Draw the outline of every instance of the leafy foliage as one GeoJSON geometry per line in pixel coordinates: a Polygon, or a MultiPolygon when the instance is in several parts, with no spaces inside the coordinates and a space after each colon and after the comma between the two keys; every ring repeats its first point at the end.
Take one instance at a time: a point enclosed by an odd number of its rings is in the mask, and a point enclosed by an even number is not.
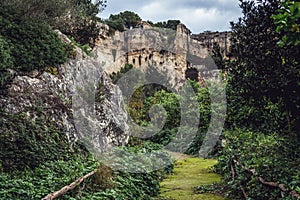
{"type": "Polygon", "coordinates": [[[6,171],[21,170],[28,168],[32,169],[44,162],[62,159],[63,160],[68,158],[71,154],[71,150],[70,145],[64,133],[56,128],[51,121],[46,121],[44,112],[38,111],[35,120],[30,119],[25,112],[15,114],[11,114],[1,109],[0,116],[1,114],[0,123],[1,130],[0,139],[0,158],[2,165],[2,170],[6,171]]]}
{"type": "Polygon", "coordinates": [[[281,2],[281,6],[278,10],[279,14],[274,14],[271,16],[277,26],[276,31],[279,32],[284,32],[284,35],[278,43],[281,47],[285,45],[294,45],[296,46],[300,44],[300,2],[288,0],[286,0],[281,2]]]}
{"type": "Polygon", "coordinates": [[[176,31],[177,29],[177,25],[179,25],[181,23],[180,20],[168,20],[167,22],[163,21],[165,22],[158,22],[154,23],[150,22],[150,24],[151,24],[155,27],[164,28],[168,28],[176,31]]]}
{"type": "Polygon", "coordinates": [[[1,59],[0,68],[1,71],[7,68],[9,68],[13,66],[13,58],[11,56],[11,48],[8,43],[2,35],[0,35],[0,56],[2,60],[1,59]]]}
{"type": "Polygon", "coordinates": [[[4,7],[8,7],[13,8],[17,11],[19,16],[24,19],[24,18],[34,20],[38,20],[45,21],[49,23],[53,21],[55,17],[59,17],[64,14],[64,13],[68,7],[68,5],[66,1],[60,0],[51,0],[47,1],[37,0],[24,0],[20,1],[16,0],[3,0],[2,2],[1,0],[1,4],[2,10],[4,7]]]}
{"type": "Polygon", "coordinates": [[[12,50],[12,55],[15,59],[14,66],[18,70],[30,71],[30,70],[42,68],[46,66],[50,66],[60,64],[66,61],[67,57],[66,45],[59,39],[55,33],[50,30],[47,26],[39,24],[33,24],[24,22],[21,24],[11,24],[10,26],[7,24],[1,24],[5,27],[10,27],[1,29],[5,33],[5,37],[7,37],[14,46],[12,50]],[[35,40],[32,38],[38,38],[35,40]]]}
{"type": "Polygon", "coordinates": [[[217,66],[217,68],[221,70],[225,70],[226,62],[226,61],[223,57],[222,53],[223,53],[218,43],[214,43],[213,45],[212,54],[212,58],[217,66]]]}
{"type": "Polygon", "coordinates": [[[241,6],[245,15],[236,23],[232,23],[232,49],[235,59],[229,66],[228,71],[229,75],[228,80],[229,109],[229,116],[236,118],[237,124],[242,126],[250,123],[249,127],[262,128],[266,130],[273,130],[278,128],[278,125],[272,126],[273,122],[267,118],[262,119],[262,115],[267,115],[270,107],[267,105],[274,104],[277,108],[285,117],[281,116],[279,120],[272,120],[277,123],[281,123],[281,130],[288,130],[291,128],[295,131],[299,130],[299,112],[299,95],[300,90],[299,81],[299,48],[295,47],[287,47],[281,48],[276,45],[281,35],[276,32],[276,28],[271,17],[276,12],[279,7],[278,2],[264,0],[257,4],[252,1],[242,1],[241,6]],[[267,125],[269,123],[270,127],[262,126],[262,124],[267,125]],[[246,108],[241,113],[240,108],[246,108]],[[260,112],[264,110],[268,110],[263,114],[260,112]]]}
{"type": "Polygon", "coordinates": [[[167,20],[169,21],[158,22],[154,23],[150,21],[147,22],[150,23],[152,26],[162,28],[169,28],[167,29],[177,30],[177,25],[178,25],[182,22],[179,20],[167,20]]]}
{"type": "MultiPolygon", "coordinates": [[[[134,93],[130,97],[128,107],[129,113],[134,122],[142,126],[149,126],[151,120],[149,114],[150,110],[156,105],[162,106],[166,112],[166,121],[162,120],[162,116],[156,116],[156,118],[152,118],[153,122],[160,126],[162,125],[162,130],[148,138],[151,141],[158,144],[165,145],[169,144],[174,138],[178,131],[178,129],[181,125],[181,116],[185,116],[186,120],[194,116],[187,111],[182,111],[178,100],[185,102],[191,100],[186,97],[178,95],[169,91],[165,87],[155,84],[151,84],[135,89],[134,93]]],[[[185,153],[197,155],[208,128],[210,122],[211,110],[211,103],[209,90],[207,87],[203,87],[197,82],[189,80],[189,83],[194,90],[196,96],[192,97],[197,99],[200,116],[199,121],[199,125],[197,133],[188,149],[185,153]]],[[[119,70],[120,71],[111,75],[113,82],[120,84],[119,81],[122,81],[121,85],[127,87],[123,87],[123,94],[128,94],[129,92],[125,88],[133,88],[130,84],[132,79],[136,83],[139,76],[144,75],[137,69],[133,69],[133,65],[126,65],[119,70]],[[121,79],[124,75],[126,74],[125,78],[121,79]],[[129,74],[135,77],[129,77],[129,74]],[[130,71],[130,73],[126,72],[130,71]]],[[[184,129],[186,135],[190,135],[191,129],[187,126],[181,128],[184,129]]],[[[214,92],[218,92],[217,85],[215,86],[211,82],[211,89],[215,88],[214,92]]],[[[161,75],[157,73],[157,78],[166,78],[164,77],[160,77],[161,75]]],[[[147,74],[143,78],[147,78],[147,74]]]]}
{"type": "MultiPolygon", "coordinates": [[[[130,100],[129,107],[129,113],[136,123],[142,126],[147,126],[150,122],[149,111],[156,105],[162,106],[166,112],[166,121],[161,120],[162,116],[155,116],[159,118],[153,118],[151,119],[157,123],[164,123],[162,126],[162,130],[157,133],[149,138],[148,139],[153,142],[159,144],[166,145],[170,143],[174,138],[178,131],[178,126],[185,130],[185,136],[190,135],[191,130],[188,126],[184,127],[181,127],[181,117],[184,116],[187,120],[194,115],[189,114],[189,111],[182,111],[179,102],[179,98],[183,101],[187,101],[186,97],[181,96],[173,93],[159,86],[155,85],[148,85],[150,86],[145,86],[136,90],[132,96],[130,100]]],[[[209,92],[208,88],[202,88],[199,83],[192,81],[189,82],[193,87],[195,91],[197,100],[199,105],[198,109],[200,114],[198,131],[196,136],[194,136],[193,140],[186,152],[186,153],[191,154],[197,155],[202,143],[208,128],[210,121],[211,109],[211,105],[209,92]]]]}
{"type": "Polygon", "coordinates": [[[69,4],[71,4],[70,7],[74,7],[72,8],[78,11],[83,15],[86,16],[96,16],[99,12],[103,11],[103,10],[106,6],[107,1],[105,0],[93,0],[95,1],[89,0],[71,0],[69,4]]]}
{"type": "MultiPolygon", "coordinates": [[[[240,5],[244,15],[238,22],[232,24],[232,51],[234,59],[227,62],[224,69],[228,74],[226,78],[228,85],[227,89],[228,109],[226,125],[227,129],[220,144],[220,153],[219,162],[216,167],[217,171],[223,174],[225,183],[230,195],[234,198],[263,199],[291,199],[290,191],[299,189],[299,147],[299,108],[300,79],[299,74],[299,48],[293,45],[284,45],[278,46],[285,34],[284,32],[278,32],[278,28],[271,17],[278,14],[278,9],[282,9],[280,2],[267,0],[247,1],[242,0],[240,5]],[[289,192],[282,192],[276,187],[271,187],[263,183],[262,178],[268,182],[274,182],[285,185],[289,192]]],[[[293,16],[297,15],[294,11],[293,16]]]]}
{"type": "MultiPolygon", "coordinates": [[[[9,8],[2,8],[0,11],[1,16],[0,20],[1,34],[5,40],[7,44],[11,45],[10,56],[13,58],[9,60],[13,63],[13,69],[18,70],[31,71],[29,70],[38,69],[44,67],[48,65],[52,66],[55,65],[60,64],[66,61],[68,54],[68,46],[61,41],[58,37],[47,25],[40,23],[32,22],[24,20],[14,11],[9,8]]],[[[12,66],[11,64],[6,66],[7,67],[12,66]]]]}
{"type": "MultiPolygon", "coordinates": [[[[60,199],[70,200],[73,199],[113,199],[150,199],[158,194],[159,188],[159,182],[166,172],[172,168],[172,165],[168,168],[147,173],[129,173],[121,171],[115,171],[102,164],[90,155],[86,156],[79,155],[77,154],[67,161],[58,160],[42,163],[36,168],[33,170],[29,170],[12,173],[0,173],[0,186],[1,190],[0,195],[0,199],[18,199],[22,200],[33,199],[40,199],[50,193],[60,189],[64,186],[69,184],[78,178],[98,168],[98,171],[95,175],[84,181],[83,187],[80,186],[64,195],[60,199]]],[[[152,148],[157,149],[157,147],[148,143],[138,147],[130,148],[126,151],[141,151],[144,149],[151,150],[152,148]]]]}
{"type": "Polygon", "coordinates": [[[52,26],[54,29],[58,29],[68,36],[75,38],[76,41],[83,45],[88,44],[93,48],[93,43],[95,38],[99,36],[99,29],[97,25],[99,19],[96,15],[100,12],[106,7],[106,0],[71,0],[67,1],[61,0],[51,0],[47,1],[37,0],[25,0],[19,1],[15,0],[9,1],[10,0],[5,0],[1,2],[2,8],[7,7],[14,8],[17,13],[18,17],[24,19],[25,21],[42,22],[52,26]]]}
{"type": "Polygon", "coordinates": [[[106,0],[98,0],[94,1],[90,0],[71,0],[67,1],[61,0],[51,0],[47,1],[37,0],[24,0],[20,1],[16,0],[1,0],[1,6],[7,6],[15,8],[17,10],[20,17],[29,19],[37,21],[45,21],[51,24],[59,18],[64,17],[68,13],[72,15],[76,13],[82,16],[94,16],[94,17],[106,7],[106,0]]]}
{"type": "Polygon", "coordinates": [[[261,177],[268,181],[274,181],[278,183],[283,184],[290,190],[292,190],[300,186],[299,183],[299,176],[300,172],[298,167],[300,163],[299,154],[299,148],[295,147],[298,145],[290,142],[290,138],[285,138],[276,134],[267,135],[262,133],[243,130],[236,130],[232,131],[225,131],[224,136],[225,144],[223,149],[219,158],[219,162],[216,166],[216,169],[224,175],[224,180],[227,184],[227,188],[232,196],[238,196],[243,199],[242,187],[250,199],[289,199],[289,193],[281,193],[279,189],[264,185],[259,181],[259,177],[261,177]],[[245,169],[255,169],[255,176],[245,169]],[[240,164],[234,164],[237,160],[240,164]]]}
{"type": "MultiPolygon", "coordinates": [[[[0,189],[1,187],[0,198],[3,199],[18,199],[22,200],[33,199],[40,199],[50,193],[60,189],[60,188],[71,183],[79,177],[84,175],[96,169],[99,164],[93,157],[89,156],[74,156],[73,158],[67,161],[61,160],[52,161],[41,163],[38,167],[33,170],[28,170],[12,173],[0,173],[0,189]]],[[[78,189],[64,196],[60,199],[72,199],[72,196],[76,196],[76,193],[81,192],[79,187],[78,189]]]]}
{"type": "Polygon", "coordinates": [[[114,71],[110,76],[111,80],[112,78],[113,83],[117,83],[118,80],[127,72],[132,69],[133,69],[133,65],[129,64],[125,64],[125,66],[120,69],[121,70],[116,73],[114,71]]]}
{"type": "Polygon", "coordinates": [[[112,14],[106,22],[110,27],[113,31],[117,30],[122,32],[123,31],[126,29],[135,28],[138,22],[142,20],[139,15],[131,11],[125,11],[115,15],[112,14]]]}
{"type": "Polygon", "coordinates": [[[11,48],[9,44],[1,34],[0,37],[0,59],[1,57],[0,64],[0,88],[3,88],[7,82],[11,79],[11,75],[8,69],[12,67],[14,62],[14,58],[11,55],[11,48]]]}

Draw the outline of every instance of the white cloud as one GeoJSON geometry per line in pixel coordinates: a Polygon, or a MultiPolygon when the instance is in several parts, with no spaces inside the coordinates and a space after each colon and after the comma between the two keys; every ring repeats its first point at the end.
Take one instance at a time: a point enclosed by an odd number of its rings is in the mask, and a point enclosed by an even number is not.
{"type": "Polygon", "coordinates": [[[145,0],[128,0],[124,1],[116,0],[108,0],[108,7],[100,16],[104,18],[108,18],[111,13],[115,14],[127,10],[133,11],[137,13],[145,20],[149,20],[154,22],[161,21],[165,21],[169,19],[178,19],[182,21],[194,33],[198,33],[207,30],[218,31],[229,30],[230,27],[229,22],[231,21],[235,21],[241,16],[241,12],[239,8],[239,0],[155,0],[151,1],[145,0]]]}

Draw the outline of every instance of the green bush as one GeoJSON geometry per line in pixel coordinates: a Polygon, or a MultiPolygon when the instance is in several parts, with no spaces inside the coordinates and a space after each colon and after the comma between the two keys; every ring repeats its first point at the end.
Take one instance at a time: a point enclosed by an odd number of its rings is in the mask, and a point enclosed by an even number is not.
{"type": "Polygon", "coordinates": [[[47,161],[52,161],[60,159],[67,159],[71,154],[70,145],[64,133],[56,128],[54,124],[47,120],[43,112],[36,112],[36,118],[32,119],[24,112],[17,114],[12,114],[2,110],[0,112],[0,160],[2,164],[2,169],[6,171],[23,170],[27,168],[32,169],[47,161]]]}
{"type": "Polygon", "coordinates": [[[9,44],[6,40],[1,34],[0,36],[0,56],[1,60],[0,61],[0,70],[2,71],[13,66],[14,60],[14,59],[11,55],[11,48],[9,44]]]}
{"type": "MultiPolygon", "coordinates": [[[[88,200],[93,199],[108,199],[106,200],[115,199],[150,199],[154,196],[158,195],[159,189],[159,182],[164,176],[164,174],[172,170],[172,165],[168,166],[164,169],[146,173],[131,173],[120,171],[113,171],[100,163],[100,162],[90,155],[86,156],[79,155],[75,155],[67,161],[60,160],[41,163],[38,167],[33,170],[26,170],[21,172],[9,173],[0,173],[0,199],[17,199],[21,200],[36,199],[40,199],[53,192],[58,190],[74,181],[78,178],[96,169],[99,169],[97,173],[84,181],[80,186],[60,197],[60,199],[66,200],[77,199],[84,199],[88,200]]],[[[157,150],[161,148],[158,146],[147,142],[142,145],[134,147],[123,147],[122,149],[128,152],[141,152],[145,149],[148,151],[157,150]]]]}
{"type": "Polygon", "coordinates": [[[129,11],[119,12],[121,13],[114,15],[112,14],[106,22],[109,26],[112,31],[113,32],[117,30],[121,32],[125,30],[126,27],[126,29],[135,28],[138,23],[138,22],[142,20],[139,15],[133,12],[129,11]]]}
{"type": "Polygon", "coordinates": [[[177,26],[182,22],[179,20],[169,20],[166,22],[167,21],[159,22],[155,23],[148,21],[152,26],[162,28],[166,28],[171,29],[176,31],[177,30],[177,26]]]}
{"type": "Polygon", "coordinates": [[[47,66],[55,66],[64,63],[66,60],[68,55],[67,51],[67,45],[63,43],[53,31],[46,25],[37,23],[29,22],[20,22],[20,24],[15,23],[4,20],[0,21],[2,26],[7,28],[1,28],[1,32],[13,46],[11,51],[11,55],[14,59],[13,68],[17,70],[28,71],[35,69],[41,69],[47,66]]]}
{"type": "MultiPolygon", "coordinates": [[[[41,163],[38,167],[33,170],[28,170],[12,173],[0,173],[0,199],[9,199],[28,200],[41,199],[47,195],[60,189],[65,186],[70,184],[78,178],[94,170],[99,166],[99,162],[98,162],[91,156],[77,156],[79,155],[73,157],[67,161],[60,160],[41,163]]],[[[80,190],[80,188],[78,188],[72,191],[71,191],[60,199],[74,199],[80,190]]],[[[85,182],[91,182],[89,179],[85,182]]]]}
{"type": "Polygon", "coordinates": [[[224,134],[224,139],[225,143],[218,161],[219,161],[215,168],[219,173],[223,174],[225,183],[230,195],[235,198],[238,197],[243,198],[242,187],[250,200],[251,199],[273,200],[282,199],[291,199],[289,192],[283,193],[278,188],[265,185],[259,181],[259,177],[261,177],[265,180],[271,182],[275,182],[279,184],[284,184],[290,191],[300,187],[300,175],[299,167],[300,163],[299,154],[300,153],[296,143],[291,142],[297,138],[285,138],[276,134],[267,135],[262,133],[237,129],[239,130],[227,131],[224,134]],[[255,170],[254,175],[248,170],[255,170]]]}
{"type": "MultiPolygon", "coordinates": [[[[194,130],[185,125],[181,124],[181,118],[183,115],[188,122],[190,117],[192,121],[194,116],[191,110],[181,111],[179,100],[186,102],[190,101],[189,97],[184,97],[168,91],[157,85],[148,85],[141,88],[138,88],[130,98],[129,107],[129,112],[134,121],[141,126],[148,126],[150,121],[149,112],[153,105],[157,104],[164,107],[166,111],[166,120],[162,130],[149,138],[148,139],[153,142],[164,145],[166,145],[171,142],[178,131],[178,127],[181,127],[186,137],[192,133],[194,134],[194,130]]],[[[190,98],[196,98],[198,103],[198,109],[200,116],[197,134],[193,137],[192,142],[186,152],[189,154],[197,155],[201,147],[204,138],[210,123],[211,113],[211,102],[209,88],[207,87],[201,87],[199,83],[190,80],[190,83],[195,92],[195,96],[190,98]]],[[[212,92],[219,92],[218,86],[214,86],[212,82],[210,89],[215,90],[212,92]]],[[[215,108],[218,109],[223,105],[216,105],[215,108]]],[[[115,77],[122,74],[117,73],[113,76],[115,77]]],[[[161,119],[156,119],[157,122],[161,122],[161,119]]],[[[213,112],[219,112],[217,110],[213,112]]]]}
{"type": "Polygon", "coordinates": [[[9,44],[6,40],[1,34],[0,36],[0,89],[4,87],[7,82],[11,79],[11,73],[6,69],[11,68],[12,68],[14,62],[14,58],[11,55],[11,48],[9,44]]]}
{"type": "Polygon", "coordinates": [[[6,60],[8,55],[12,58],[13,63],[9,63],[10,65],[5,66],[6,68],[11,67],[16,70],[29,71],[36,69],[41,69],[47,66],[53,66],[64,63],[67,59],[68,53],[70,49],[67,44],[64,44],[54,31],[51,30],[49,26],[40,22],[35,22],[23,19],[13,10],[1,8],[0,11],[0,33],[6,42],[2,45],[9,45],[11,50],[7,52],[6,60]]]}

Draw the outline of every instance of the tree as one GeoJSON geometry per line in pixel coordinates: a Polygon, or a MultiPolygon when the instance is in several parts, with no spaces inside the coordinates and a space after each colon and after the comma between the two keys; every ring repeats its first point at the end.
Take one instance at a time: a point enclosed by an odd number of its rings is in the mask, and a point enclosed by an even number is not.
{"type": "Polygon", "coordinates": [[[96,1],[88,0],[70,0],[71,7],[73,7],[78,11],[80,11],[83,15],[87,16],[91,16],[96,17],[97,14],[103,11],[106,6],[107,1],[105,0],[94,0],[96,1]]]}
{"type": "Polygon", "coordinates": [[[103,10],[106,6],[106,0],[71,0],[67,1],[63,0],[50,0],[46,1],[40,0],[24,0],[20,1],[16,0],[5,0],[0,3],[1,9],[5,9],[9,7],[15,11],[19,17],[27,21],[31,20],[30,21],[49,24],[52,28],[61,30],[65,34],[72,37],[79,43],[83,45],[88,44],[93,47],[93,42],[95,38],[99,36],[99,28],[97,27],[97,23],[98,19],[97,14],[103,10]]]}
{"type": "Polygon", "coordinates": [[[217,66],[219,70],[220,69],[223,70],[225,69],[225,64],[226,66],[225,62],[226,62],[223,57],[223,53],[221,49],[219,44],[216,41],[213,45],[213,48],[211,54],[212,54],[212,58],[217,66]]]}
{"type": "Polygon", "coordinates": [[[112,13],[107,21],[107,23],[113,30],[124,31],[126,27],[126,29],[135,28],[138,22],[142,20],[139,15],[133,12],[129,11],[125,11],[123,12],[119,12],[121,13],[114,15],[112,13]]]}
{"type": "Polygon", "coordinates": [[[15,0],[3,0],[0,4],[2,6],[9,6],[13,7],[18,11],[20,16],[27,18],[43,21],[50,23],[54,22],[55,18],[62,17],[68,13],[71,13],[73,16],[76,12],[77,15],[94,17],[106,7],[106,0],[94,0],[96,1],[88,0],[67,0],[69,1],[61,0],[50,0],[46,1],[40,0],[21,0],[23,1],[15,0]]]}
{"type": "Polygon", "coordinates": [[[276,32],[276,26],[270,16],[277,13],[277,11],[280,7],[279,1],[264,0],[260,0],[256,3],[253,1],[247,1],[241,0],[241,5],[244,15],[237,23],[231,23],[232,27],[232,52],[236,60],[233,61],[228,69],[230,74],[228,91],[229,97],[229,116],[231,123],[234,121],[241,126],[250,126],[254,128],[262,128],[265,130],[278,130],[272,122],[281,123],[281,131],[293,130],[299,133],[300,119],[299,97],[300,91],[300,76],[299,72],[300,68],[299,63],[300,62],[299,53],[300,49],[294,46],[280,48],[277,44],[284,34],[276,32]],[[270,103],[280,106],[280,110],[287,115],[279,119],[271,119],[266,116],[270,112],[267,105],[270,103]],[[246,109],[241,112],[241,104],[246,109]],[[264,122],[269,125],[263,127],[264,122]]]}
{"type": "Polygon", "coordinates": [[[181,23],[180,20],[168,20],[166,26],[166,28],[169,28],[175,30],[177,29],[177,25],[179,25],[181,23]]]}
{"type": "Polygon", "coordinates": [[[137,23],[142,20],[139,15],[133,12],[130,11],[120,12],[120,16],[124,21],[124,23],[125,27],[129,29],[129,28],[134,27],[132,28],[136,27],[137,23]]]}
{"type": "Polygon", "coordinates": [[[166,23],[166,21],[154,23],[152,22],[149,23],[156,27],[165,28],[174,29],[172,30],[177,30],[177,25],[178,25],[182,22],[179,20],[168,20],[166,23]]]}
{"type": "Polygon", "coordinates": [[[293,1],[289,0],[286,0],[281,2],[281,6],[278,10],[278,14],[275,14],[271,16],[277,26],[276,32],[284,32],[283,36],[279,42],[279,46],[290,45],[294,45],[296,46],[300,44],[300,2],[293,1]]]}
{"type": "Polygon", "coordinates": [[[89,0],[70,0],[68,2],[66,12],[60,17],[55,19],[51,25],[55,28],[61,30],[65,34],[74,38],[76,42],[80,43],[82,45],[90,44],[88,45],[93,48],[95,39],[99,36],[99,28],[97,25],[99,19],[96,15],[100,12],[106,7],[106,0],[95,0],[97,1],[89,0]]]}
{"type": "Polygon", "coordinates": [[[228,82],[227,93],[228,104],[227,129],[223,136],[225,142],[222,146],[222,150],[217,168],[224,176],[224,181],[231,194],[246,199],[259,199],[263,200],[278,199],[291,199],[299,195],[294,190],[299,188],[299,167],[300,162],[299,153],[300,131],[299,127],[300,105],[300,66],[299,47],[292,45],[279,47],[278,43],[286,33],[276,31],[277,27],[271,16],[276,15],[281,7],[280,1],[266,0],[240,0],[240,6],[244,14],[236,23],[232,23],[232,52],[234,60],[230,60],[227,68],[228,74],[226,78],[228,82]]]}
{"type": "Polygon", "coordinates": [[[109,20],[106,22],[113,31],[117,30],[122,32],[125,31],[124,26],[124,20],[120,18],[118,18],[114,20],[109,20]]]}
{"type": "Polygon", "coordinates": [[[33,20],[37,20],[47,22],[53,22],[54,18],[62,16],[65,13],[68,6],[67,2],[63,0],[51,0],[47,1],[39,0],[24,0],[20,1],[16,0],[4,0],[0,2],[2,9],[6,7],[10,7],[14,9],[18,14],[20,17],[29,19],[33,20]]]}

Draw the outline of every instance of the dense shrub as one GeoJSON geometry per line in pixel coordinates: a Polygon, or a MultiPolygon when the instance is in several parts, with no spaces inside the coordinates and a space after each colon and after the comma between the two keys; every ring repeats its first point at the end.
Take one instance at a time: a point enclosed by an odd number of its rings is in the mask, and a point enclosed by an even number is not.
{"type": "Polygon", "coordinates": [[[47,161],[52,161],[62,159],[67,159],[71,154],[70,145],[64,133],[56,128],[54,124],[46,120],[44,112],[37,112],[35,120],[31,118],[24,112],[17,114],[11,114],[1,110],[0,115],[0,160],[2,164],[2,170],[6,171],[21,170],[28,168],[32,169],[47,161]]]}
{"type": "Polygon", "coordinates": [[[73,38],[77,42],[81,45],[87,45],[92,48],[94,47],[94,43],[95,41],[99,36],[100,29],[98,25],[99,20],[89,17],[83,17],[79,15],[75,15],[70,18],[66,17],[65,17],[61,19],[52,26],[59,30],[66,35],[73,38]]]}
{"type": "Polygon", "coordinates": [[[6,40],[1,33],[0,38],[0,56],[1,60],[0,65],[0,70],[2,71],[13,66],[13,59],[11,55],[11,48],[9,44],[6,40]]]}
{"type": "Polygon", "coordinates": [[[115,83],[116,84],[119,79],[127,72],[132,69],[133,69],[133,65],[129,64],[125,64],[125,66],[120,69],[121,70],[117,72],[113,72],[110,76],[111,80],[112,78],[113,83],[115,83]]]}
{"type": "MultiPolygon", "coordinates": [[[[164,169],[159,170],[146,173],[130,173],[122,171],[115,171],[102,164],[90,155],[86,156],[75,155],[67,161],[60,160],[42,163],[38,167],[33,170],[27,170],[22,172],[10,173],[0,173],[0,199],[17,199],[21,200],[36,199],[40,199],[48,194],[58,190],[74,181],[78,178],[98,168],[98,172],[91,177],[85,180],[80,186],[69,192],[60,198],[65,200],[78,199],[87,199],[85,200],[96,199],[106,200],[115,199],[151,199],[151,197],[158,195],[159,189],[159,181],[161,180],[165,173],[170,172],[173,166],[168,166],[164,169]]],[[[122,148],[129,152],[142,152],[145,148],[147,151],[156,150],[160,147],[149,143],[146,143],[137,147],[122,148]]]]}
{"type": "Polygon", "coordinates": [[[14,62],[14,58],[11,55],[11,48],[9,44],[4,37],[3,38],[1,34],[0,37],[0,59],[1,57],[0,64],[0,88],[3,88],[7,82],[11,79],[12,76],[11,73],[6,69],[11,68],[12,68],[14,62]]]}
{"type": "Polygon", "coordinates": [[[263,1],[241,1],[240,6],[244,15],[235,23],[231,23],[232,27],[231,54],[232,52],[234,59],[226,62],[219,60],[226,71],[228,85],[227,90],[228,108],[226,126],[227,130],[224,134],[223,146],[220,150],[220,155],[217,170],[224,175],[225,186],[233,198],[254,199],[292,199],[291,191],[300,193],[299,178],[299,167],[300,163],[299,156],[299,111],[299,95],[300,89],[299,80],[299,48],[295,45],[285,45],[280,39],[288,35],[284,32],[279,32],[271,17],[277,14],[278,24],[283,23],[287,25],[286,17],[292,20],[288,26],[293,24],[297,18],[298,13],[294,7],[293,13],[279,14],[281,6],[279,1],[261,0],[263,1]],[[288,189],[285,193],[277,187],[262,182],[283,184],[288,189]]]}
{"type": "MultiPolygon", "coordinates": [[[[154,123],[165,123],[163,124],[156,124],[164,127],[160,131],[148,138],[151,141],[159,144],[166,145],[170,143],[178,132],[178,127],[182,126],[182,130],[187,138],[190,133],[196,133],[189,126],[180,124],[181,122],[181,117],[184,116],[186,121],[190,118],[195,116],[188,110],[182,112],[179,101],[190,103],[193,98],[197,100],[200,117],[199,122],[198,130],[195,136],[193,136],[190,146],[187,148],[186,153],[190,154],[197,155],[200,149],[210,123],[211,117],[211,98],[210,93],[214,93],[216,97],[221,91],[222,87],[212,82],[211,83],[207,82],[209,87],[203,87],[197,82],[189,80],[189,84],[194,90],[196,96],[190,97],[187,94],[185,97],[171,92],[161,85],[153,84],[145,85],[139,88],[135,88],[132,82],[136,84],[138,83],[140,79],[147,79],[148,74],[154,73],[158,79],[165,78],[153,69],[151,68],[147,70],[153,70],[153,71],[144,74],[137,69],[134,69],[132,65],[126,65],[121,68],[119,72],[114,73],[110,76],[115,84],[116,83],[122,86],[123,94],[129,94],[128,88],[134,88],[134,92],[130,97],[128,105],[128,110],[131,117],[135,123],[141,126],[150,126],[150,119],[149,113],[154,105],[160,105],[166,110],[166,121],[161,120],[163,116],[155,116],[158,118],[152,118],[154,123]]],[[[224,105],[217,105],[214,102],[214,111],[212,112],[218,113],[220,109],[224,109],[224,105]]]]}
{"type": "Polygon", "coordinates": [[[46,66],[54,66],[65,62],[68,56],[67,45],[63,43],[57,35],[46,25],[41,23],[26,21],[21,19],[15,14],[10,15],[7,13],[1,13],[0,24],[0,32],[7,42],[11,47],[11,51],[10,55],[13,59],[13,69],[17,70],[21,70],[28,71],[35,69],[40,69],[46,66]]]}
{"type": "Polygon", "coordinates": [[[46,67],[52,67],[64,63],[67,59],[73,47],[62,42],[55,32],[50,29],[50,27],[42,22],[31,21],[21,17],[19,12],[13,7],[2,6],[0,10],[0,35],[1,57],[0,72],[1,70],[0,79],[0,88],[4,88],[4,87],[12,77],[12,73],[7,70],[11,69],[17,72],[22,71],[30,71],[36,69],[40,70],[46,67]]]}
{"type": "Polygon", "coordinates": [[[125,12],[120,12],[120,13],[115,15],[111,14],[108,20],[106,20],[106,23],[111,27],[109,28],[113,31],[115,31],[117,30],[122,32],[123,31],[126,29],[135,28],[138,23],[138,22],[142,20],[139,15],[133,12],[129,11],[123,11],[125,12]]]}
{"type": "Polygon", "coordinates": [[[247,194],[249,199],[263,199],[267,200],[276,199],[289,199],[292,197],[288,194],[292,190],[300,191],[300,175],[299,167],[300,163],[299,154],[300,153],[296,143],[291,143],[296,138],[285,138],[276,134],[267,135],[262,133],[238,129],[233,131],[226,131],[224,134],[224,139],[225,143],[220,155],[218,164],[216,166],[217,171],[224,175],[224,180],[230,196],[244,198],[243,190],[247,194]],[[273,187],[263,184],[259,179],[260,177],[269,182],[275,182],[279,184],[284,184],[288,191],[284,193],[277,187],[273,187]],[[249,170],[255,170],[253,175],[249,170]]]}
{"type": "Polygon", "coordinates": [[[166,21],[154,23],[150,21],[148,21],[148,23],[155,27],[164,28],[171,29],[176,31],[177,30],[177,26],[182,22],[179,20],[170,20],[166,21]]]}
{"type": "MultiPolygon", "coordinates": [[[[160,123],[164,122],[162,130],[148,138],[151,141],[159,144],[166,145],[170,143],[178,132],[178,128],[181,127],[181,129],[184,133],[186,138],[192,133],[194,134],[194,130],[186,124],[181,124],[181,117],[184,117],[187,122],[189,118],[194,117],[190,110],[183,111],[181,109],[179,100],[183,102],[190,102],[191,98],[196,98],[198,103],[198,110],[200,115],[197,134],[192,138],[192,142],[185,153],[197,155],[200,149],[210,123],[211,111],[211,105],[210,92],[208,87],[201,87],[199,83],[193,81],[189,81],[195,92],[195,96],[193,97],[183,96],[173,93],[158,85],[149,85],[136,89],[133,95],[131,96],[129,104],[129,112],[134,121],[141,126],[145,126],[149,125],[150,121],[149,113],[154,105],[160,105],[166,110],[166,121],[161,120],[163,116],[155,116],[158,118],[152,118],[156,123],[160,123]]],[[[214,92],[219,92],[217,88],[214,92]]],[[[216,110],[220,107],[215,106],[216,110]]],[[[216,88],[212,86],[210,89],[216,88]]],[[[213,111],[218,113],[218,110],[213,111]]]]}
{"type": "MultiPolygon", "coordinates": [[[[172,172],[173,166],[170,159],[169,155],[165,152],[160,152],[160,157],[164,156],[164,160],[167,165],[160,169],[155,170],[151,170],[152,166],[149,162],[149,155],[144,152],[150,153],[151,151],[155,157],[156,152],[161,150],[162,146],[148,142],[143,142],[139,145],[129,146],[120,148],[124,154],[128,154],[128,156],[123,156],[120,159],[120,164],[123,163],[123,165],[132,166],[134,169],[138,166],[146,172],[142,173],[134,173],[123,171],[114,171],[112,180],[114,187],[105,191],[105,194],[103,191],[97,192],[100,193],[99,200],[101,196],[104,199],[152,199],[151,197],[157,196],[159,192],[159,183],[166,174],[172,172]],[[132,153],[137,154],[146,154],[144,158],[132,160],[132,153]]],[[[98,196],[96,191],[93,196],[98,196]]]]}
{"type": "Polygon", "coordinates": [[[263,124],[269,123],[269,126],[262,127],[264,131],[285,130],[289,129],[298,134],[300,129],[300,119],[299,98],[300,86],[299,82],[300,78],[299,72],[300,66],[299,52],[300,48],[292,45],[290,46],[279,47],[277,44],[283,36],[282,32],[276,32],[276,26],[271,18],[272,14],[277,14],[280,7],[280,1],[262,0],[257,3],[254,1],[242,1],[241,5],[244,15],[238,22],[232,24],[232,53],[235,58],[228,67],[229,76],[228,81],[229,85],[228,90],[230,113],[230,118],[236,116],[236,124],[241,127],[253,128],[256,129],[263,124]],[[270,120],[273,116],[267,116],[269,111],[274,115],[278,115],[269,110],[270,104],[275,105],[280,112],[286,116],[276,116],[276,120],[270,120]],[[241,108],[246,110],[240,112],[241,108]]]}
{"type": "MultiPolygon", "coordinates": [[[[89,156],[79,156],[77,155],[67,161],[59,160],[42,163],[36,168],[33,170],[26,170],[18,172],[0,173],[0,186],[1,190],[0,195],[0,199],[13,199],[26,200],[41,199],[47,195],[62,188],[62,187],[71,183],[80,177],[94,170],[99,166],[99,162],[96,161],[93,157],[89,156]]],[[[60,199],[75,199],[71,197],[76,195],[80,190],[80,188],[78,188],[70,192],[60,199]]]]}

